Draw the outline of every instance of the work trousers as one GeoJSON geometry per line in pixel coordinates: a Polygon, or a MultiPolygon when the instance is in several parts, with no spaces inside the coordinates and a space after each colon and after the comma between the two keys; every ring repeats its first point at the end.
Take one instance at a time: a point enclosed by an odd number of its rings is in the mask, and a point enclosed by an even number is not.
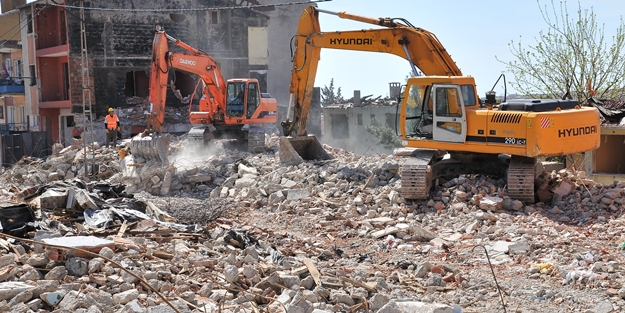
{"type": "Polygon", "coordinates": [[[107,134],[106,135],[105,147],[106,146],[108,147],[111,140],[112,138],[112,147],[116,147],[117,143],[117,129],[109,129],[107,134]]]}

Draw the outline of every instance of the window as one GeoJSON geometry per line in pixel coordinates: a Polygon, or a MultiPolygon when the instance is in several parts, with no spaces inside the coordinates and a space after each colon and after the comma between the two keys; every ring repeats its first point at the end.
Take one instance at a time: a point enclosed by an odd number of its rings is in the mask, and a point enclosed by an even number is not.
{"type": "Polygon", "coordinates": [[[227,92],[226,115],[229,117],[242,117],[244,112],[244,100],[246,84],[245,82],[234,82],[227,85],[227,92]]]}
{"type": "Polygon", "coordinates": [[[465,108],[467,106],[472,106],[476,105],[476,103],[475,90],[473,85],[460,85],[460,88],[462,95],[465,108]]]}
{"type": "Polygon", "coordinates": [[[22,74],[22,65],[21,60],[15,60],[14,63],[14,77],[20,79],[21,79],[23,75],[22,74]]]}
{"type": "Polygon", "coordinates": [[[207,11],[207,14],[208,24],[219,24],[220,15],[220,11],[207,11]]]}
{"type": "Polygon", "coordinates": [[[331,128],[332,138],[337,139],[345,139],[349,138],[349,129],[348,116],[345,114],[330,114],[331,122],[331,128]]]}
{"type": "Polygon", "coordinates": [[[363,125],[363,118],[362,114],[357,114],[357,125],[363,125]]]}
{"type": "Polygon", "coordinates": [[[27,28],[27,33],[33,33],[33,26],[32,21],[33,17],[32,14],[27,14],[27,20],[26,18],[27,28]]]}
{"type": "Polygon", "coordinates": [[[246,118],[251,118],[254,113],[259,105],[260,104],[258,84],[256,83],[250,83],[248,86],[247,110],[246,118]]]}
{"type": "Polygon", "coordinates": [[[20,117],[19,115],[20,124],[23,124],[19,126],[25,126],[26,122],[25,108],[24,106],[20,106],[19,109],[20,117]]]}
{"type": "Polygon", "coordinates": [[[4,77],[6,76],[11,77],[13,76],[12,69],[12,63],[10,59],[6,59],[4,62],[2,72],[2,76],[4,77]]]}
{"type": "Polygon", "coordinates": [[[462,111],[460,97],[457,93],[457,88],[452,88],[440,87],[435,89],[436,91],[436,113],[438,116],[457,117],[462,117],[462,111]]]}
{"type": "Polygon", "coordinates": [[[60,31],[61,39],[61,43],[62,45],[67,44],[67,34],[65,28],[66,30],[66,14],[64,10],[61,10],[60,13],[61,22],[60,23],[61,27],[60,31]]]}
{"type": "Polygon", "coordinates": [[[130,71],[126,73],[126,78],[124,94],[127,97],[131,97],[135,96],[140,97],[145,97],[149,96],[149,78],[145,71],[130,71]]]}
{"type": "Polygon", "coordinates": [[[37,84],[36,81],[36,72],[34,64],[29,66],[30,74],[30,86],[35,86],[37,84]]]}
{"type": "Polygon", "coordinates": [[[38,129],[39,127],[38,119],[38,115],[30,115],[29,118],[30,122],[29,122],[31,130],[32,129],[38,129]]]}
{"type": "Polygon", "coordinates": [[[386,113],[385,116],[385,122],[388,127],[394,130],[396,129],[396,125],[397,115],[393,113],[386,113]]]}
{"type": "Polygon", "coordinates": [[[64,93],[63,96],[63,100],[69,100],[69,71],[68,64],[69,63],[65,62],[62,64],[63,68],[64,87],[63,89],[64,93]]]}
{"type": "MultiPolygon", "coordinates": [[[[7,106],[7,123],[10,124],[14,124],[15,122],[14,117],[15,113],[14,115],[15,109],[14,111],[14,106],[7,106]]],[[[12,125],[8,126],[11,127],[11,126],[12,125]]]]}
{"type": "Polygon", "coordinates": [[[423,105],[423,93],[419,85],[410,85],[409,95],[405,102],[405,130],[406,134],[412,134],[416,133],[422,117],[423,105]]]}

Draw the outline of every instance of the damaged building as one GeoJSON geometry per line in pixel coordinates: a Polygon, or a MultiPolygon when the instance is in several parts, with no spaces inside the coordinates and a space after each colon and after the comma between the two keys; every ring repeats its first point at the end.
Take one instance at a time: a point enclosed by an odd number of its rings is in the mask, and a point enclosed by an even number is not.
{"type": "Polygon", "coordinates": [[[395,147],[390,143],[382,143],[380,138],[367,129],[368,127],[375,126],[393,134],[398,126],[396,99],[400,92],[401,84],[394,82],[389,84],[389,98],[381,99],[381,97],[371,98],[371,95],[361,97],[361,93],[358,89],[354,91],[354,97],[341,103],[321,107],[322,115],[322,134],[321,139],[323,143],[350,151],[359,154],[392,154],[395,147]]]}
{"type": "MultiPolygon", "coordinates": [[[[286,108],[291,67],[289,41],[296,28],[299,15],[304,5],[262,6],[268,4],[296,2],[288,0],[276,1],[254,0],[136,1],[91,1],[71,0],[51,2],[2,1],[2,8],[18,16],[13,22],[23,26],[19,35],[21,50],[10,57],[12,65],[18,61],[22,73],[27,73],[23,112],[9,115],[19,117],[26,131],[46,131],[49,146],[56,142],[68,144],[72,127],[81,120],[84,102],[91,105],[96,118],[104,115],[109,107],[121,110],[148,103],[149,75],[151,48],[156,26],[160,26],[170,35],[207,53],[217,61],[225,78],[256,78],[261,82],[261,91],[270,93],[286,108]],[[86,8],[81,14],[80,6],[86,8]],[[81,15],[85,23],[81,25],[81,15]]],[[[192,94],[196,85],[196,77],[182,71],[171,71],[171,79],[183,98],[192,94]]],[[[167,106],[180,107],[183,111],[189,104],[180,100],[168,89],[167,106]]],[[[140,131],[142,125],[125,129],[125,136],[140,131]]],[[[11,24],[7,17],[1,16],[4,24],[11,24]]]]}
{"type": "Polygon", "coordinates": [[[585,153],[584,156],[578,156],[575,162],[579,168],[583,168],[588,173],[590,178],[597,182],[608,184],[618,181],[625,181],[625,102],[612,100],[598,100],[590,97],[589,103],[598,109],[600,113],[601,125],[601,140],[599,148],[591,152],[585,153]]]}

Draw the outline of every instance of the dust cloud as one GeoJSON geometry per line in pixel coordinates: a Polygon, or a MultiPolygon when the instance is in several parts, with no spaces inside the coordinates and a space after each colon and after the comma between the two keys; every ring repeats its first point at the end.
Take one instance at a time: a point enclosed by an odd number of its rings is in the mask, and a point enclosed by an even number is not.
{"type": "Polygon", "coordinates": [[[226,154],[226,150],[224,149],[223,144],[218,141],[220,140],[214,140],[207,144],[203,145],[190,144],[184,140],[179,150],[169,156],[170,164],[173,164],[177,170],[183,170],[205,166],[214,156],[222,156],[226,154]]]}

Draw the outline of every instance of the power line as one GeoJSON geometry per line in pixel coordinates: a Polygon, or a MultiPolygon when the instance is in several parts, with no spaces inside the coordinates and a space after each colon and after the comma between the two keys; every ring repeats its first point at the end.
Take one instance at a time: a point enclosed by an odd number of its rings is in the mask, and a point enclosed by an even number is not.
{"type": "MultiPolygon", "coordinates": [[[[21,32],[22,29],[32,23],[32,22],[35,17],[35,16],[39,15],[39,13],[45,9],[48,5],[46,4],[40,9],[36,10],[35,14],[33,14],[28,22],[23,25],[19,30],[9,37],[10,38],[12,38],[20,32],[21,32]]],[[[7,39],[0,43],[0,48],[2,48],[8,43],[9,39],[7,39]]],[[[16,27],[14,26],[11,30],[16,27]]],[[[7,30],[7,32],[5,34],[9,32],[7,30]]]]}
{"type": "Polygon", "coordinates": [[[185,8],[173,9],[133,9],[111,8],[85,7],[64,5],[49,3],[47,4],[51,6],[62,7],[69,9],[79,9],[101,11],[110,11],[133,12],[167,13],[178,12],[212,11],[223,10],[246,9],[258,8],[267,7],[275,7],[292,5],[303,4],[308,4],[315,3],[333,1],[331,0],[311,0],[309,1],[303,1],[287,3],[271,4],[259,5],[239,6],[196,8],[184,9],[185,8]]]}

